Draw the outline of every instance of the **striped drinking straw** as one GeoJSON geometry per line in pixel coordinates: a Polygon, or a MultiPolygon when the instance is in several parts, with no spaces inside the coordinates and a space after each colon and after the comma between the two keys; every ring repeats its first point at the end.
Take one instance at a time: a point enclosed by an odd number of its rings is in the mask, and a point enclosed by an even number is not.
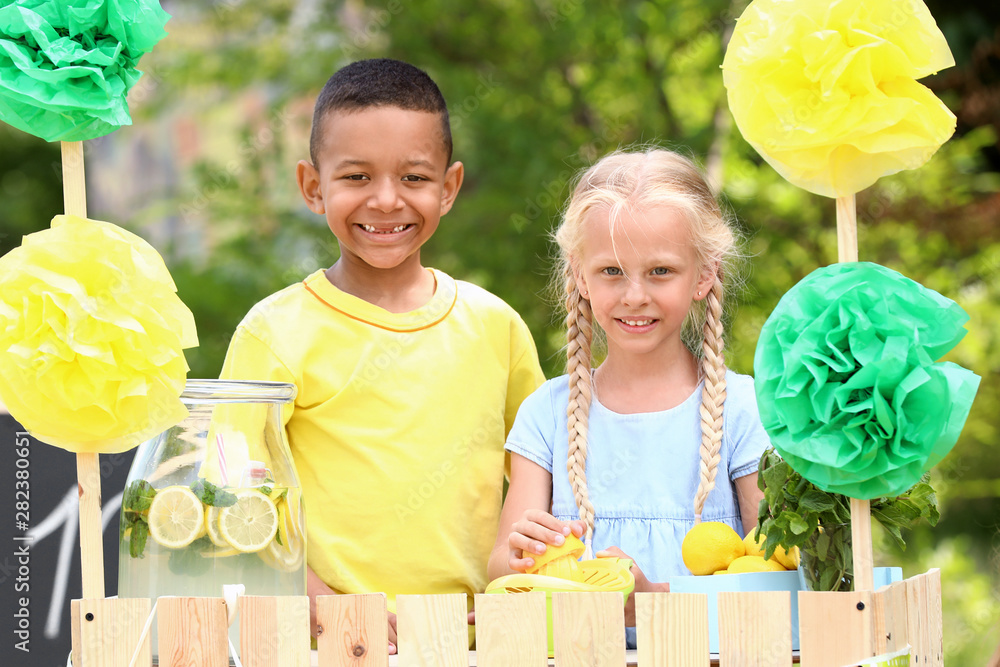
{"type": "Polygon", "coordinates": [[[225,456],[225,448],[222,434],[217,432],[216,439],[219,467],[222,484],[224,486],[228,486],[228,481],[227,464],[225,456]]]}

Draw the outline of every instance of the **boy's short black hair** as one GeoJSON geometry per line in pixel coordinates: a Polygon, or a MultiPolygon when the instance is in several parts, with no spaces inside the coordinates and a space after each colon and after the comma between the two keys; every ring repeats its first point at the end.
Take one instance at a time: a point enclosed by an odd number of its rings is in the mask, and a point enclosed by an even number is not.
{"type": "Polygon", "coordinates": [[[338,110],[353,111],[374,107],[391,106],[407,110],[440,113],[443,140],[447,156],[447,163],[450,164],[453,149],[448,110],[443,96],[434,81],[422,70],[410,64],[396,60],[383,58],[357,61],[338,70],[327,82],[318,97],[314,111],[310,140],[310,158],[318,168],[318,156],[323,137],[322,132],[323,121],[329,112],[338,110]]]}

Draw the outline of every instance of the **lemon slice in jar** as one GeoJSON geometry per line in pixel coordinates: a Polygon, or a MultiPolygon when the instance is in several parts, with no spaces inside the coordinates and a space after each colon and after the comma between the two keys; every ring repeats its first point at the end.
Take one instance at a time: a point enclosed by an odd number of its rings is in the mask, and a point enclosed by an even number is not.
{"type": "Polygon", "coordinates": [[[289,490],[283,500],[286,510],[288,532],[292,539],[304,539],[303,531],[303,527],[301,523],[301,507],[300,492],[297,490],[289,490]]]}
{"type": "Polygon", "coordinates": [[[215,546],[230,549],[232,548],[222,535],[219,527],[219,523],[218,519],[220,514],[220,508],[213,506],[206,506],[205,511],[205,521],[208,537],[215,546]]]}
{"type": "Polygon", "coordinates": [[[189,488],[182,486],[170,486],[158,491],[151,503],[147,520],[150,534],[159,545],[169,548],[176,549],[185,547],[205,534],[205,516],[202,503],[189,488]]]}
{"type": "Polygon", "coordinates": [[[229,545],[243,553],[252,553],[262,550],[273,541],[278,529],[278,513],[274,503],[264,493],[251,489],[243,489],[235,493],[237,499],[235,504],[221,509],[218,519],[218,524],[221,535],[229,545]]]}
{"type": "Polygon", "coordinates": [[[276,504],[279,516],[277,538],[268,545],[266,550],[261,553],[261,558],[270,566],[283,571],[293,572],[301,566],[304,554],[304,544],[297,527],[297,516],[293,515],[289,506],[282,500],[276,504]]]}
{"type": "Polygon", "coordinates": [[[302,564],[304,553],[303,542],[296,538],[290,538],[289,542],[284,545],[279,544],[276,540],[271,542],[260,554],[261,559],[269,566],[281,571],[292,572],[300,568],[302,564]]]}

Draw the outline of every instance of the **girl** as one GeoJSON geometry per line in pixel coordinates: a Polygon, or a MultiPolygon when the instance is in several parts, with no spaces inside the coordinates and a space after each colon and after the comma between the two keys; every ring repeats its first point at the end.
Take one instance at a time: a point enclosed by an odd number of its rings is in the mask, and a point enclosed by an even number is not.
{"type": "MultiPolygon", "coordinates": [[[[742,535],[754,529],[761,493],[757,487],[757,464],[769,441],[758,416],[752,378],[725,370],[722,337],[723,280],[735,255],[734,236],[710,188],[692,161],[666,150],[610,154],[585,172],[577,183],[555,238],[561,253],[560,275],[565,284],[568,337],[568,375],[549,381],[522,403],[506,444],[512,458],[509,490],[501,514],[499,533],[489,563],[490,579],[529,567],[547,545],[560,545],[571,531],[602,556],[632,557],[637,591],[668,590],[667,576],[689,574],[681,559],[681,542],[696,521],[724,521],[742,535]],[[607,356],[595,370],[590,366],[593,321],[606,335],[607,356]]],[[[626,609],[626,624],[634,627],[634,603],[630,596],[626,609]]]]}

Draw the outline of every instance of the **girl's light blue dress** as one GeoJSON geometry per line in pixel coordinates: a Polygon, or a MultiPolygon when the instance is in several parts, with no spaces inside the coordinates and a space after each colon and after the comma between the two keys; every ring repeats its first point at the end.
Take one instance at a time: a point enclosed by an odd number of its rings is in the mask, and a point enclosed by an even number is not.
{"type": "MultiPolygon", "coordinates": [[[[595,508],[594,551],[617,545],[636,562],[650,581],[661,582],[670,576],[690,574],[681,558],[681,542],[694,523],[694,500],[699,478],[701,430],[700,415],[701,385],[682,403],[671,409],[653,413],[619,414],[604,407],[595,393],[590,409],[586,472],[589,497],[595,508]]],[[[723,437],[714,487],[706,501],[701,520],[724,522],[744,534],[733,480],[757,471],[760,456],[770,443],[761,424],[751,377],[727,371],[727,394],[723,414],[723,437]]],[[[568,444],[566,417],[569,390],[567,375],[546,382],[521,404],[505,448],[529,459],[553,474],[552,514],[563,521],[579,518],[566,467],[568,444]]],[[[629,632],[630,645],[634,644],[633,633],[629,632]]]]}

